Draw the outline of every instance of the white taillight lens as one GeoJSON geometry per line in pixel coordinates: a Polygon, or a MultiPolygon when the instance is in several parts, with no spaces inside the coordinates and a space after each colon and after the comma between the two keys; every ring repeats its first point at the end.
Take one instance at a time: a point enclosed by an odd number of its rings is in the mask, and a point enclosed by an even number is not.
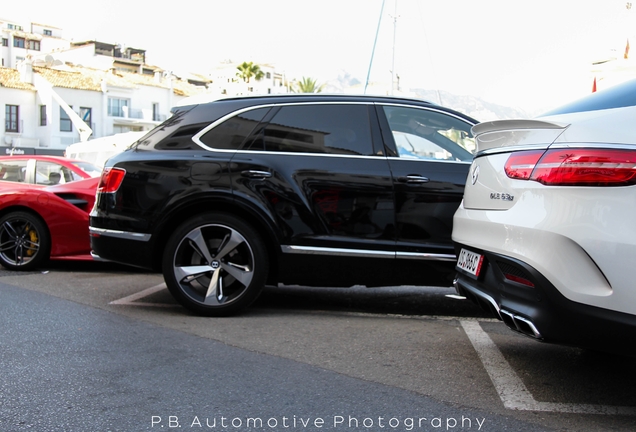
{"type": "Polygon", "coordinates": [[[513,153],[506,163],[505,170],[508,177],[516,179],[533,180],[546,185],[575,186],[627,186],[636,184],[636,151],[612,149],[594,149],[578,148],[576,149],[559,149],[549,150],[544,153],[535,151],[528,151],[513,153]]]}
{"type": "Polygon", "coordinates": [[[108,167],[103,170],[97,190],[97,192],[106,193],[113,193],[117,191],[121,184],[125,176],[126,172],[124,169],[118,168],[108,168],[108,167]]]}

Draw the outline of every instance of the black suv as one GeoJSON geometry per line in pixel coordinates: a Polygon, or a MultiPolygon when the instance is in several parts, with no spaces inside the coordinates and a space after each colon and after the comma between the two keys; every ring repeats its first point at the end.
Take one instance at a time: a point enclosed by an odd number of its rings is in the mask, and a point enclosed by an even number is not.
{"type": "Polygon", "coordinates": [[[230,315],[250,305],[266,284],[321,286],[451,285],[455,258],[451,237],[453,215],[462,198],[474,144],[470,129],[477,121],[455,111],[420,100],[384,97],[307,94],[232,98],[174,108],[173,115],[124,152],[110,159],[105,166],[90,221],[92,251],[102,259],[162,271],[171,294],[184,306],[197,313],[210,316],[230,315]]]}

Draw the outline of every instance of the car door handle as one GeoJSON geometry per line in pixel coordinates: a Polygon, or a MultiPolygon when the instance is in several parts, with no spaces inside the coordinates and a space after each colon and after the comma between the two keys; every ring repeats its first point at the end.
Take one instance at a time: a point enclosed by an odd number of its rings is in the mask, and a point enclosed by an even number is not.
{"type": "Polygon", "coordinates": [[[409,175],[405,176],[402,176],[398,177],[398,182],[403,183],[414,184],[418,184],[427,183],[430,181],[429,178],[423,176],[417,175],[409,175]]]}
{"type": "Polygon", "coordinates": [[[264,179],[269,178],[273,175],[271,173],[266,171],[250,170],[246,170],[241,172],[241,176],[253,179],[264,179]]]}

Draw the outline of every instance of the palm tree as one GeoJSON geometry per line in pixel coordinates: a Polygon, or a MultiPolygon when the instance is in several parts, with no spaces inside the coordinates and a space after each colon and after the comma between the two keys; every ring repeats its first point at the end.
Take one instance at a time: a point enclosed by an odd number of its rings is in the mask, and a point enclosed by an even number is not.
{"type": "Polygon", "coordinates": [[[238,71],[236,75],[244,81],[244,82],[249,83],[251,78],[258,80],[256,81],[263,79],[264,73],[260,68],[260,67],[252,62],[244,62],[237,67],[238,71]]]}
{"type": "Polygon", "coordinates": [[[299,93],[321,93],[325,85],[318,85],[317,81],[309,77],[303,77],[300,81],[295,83],[295,85],[292,89],[292,92],[299,93]]]}

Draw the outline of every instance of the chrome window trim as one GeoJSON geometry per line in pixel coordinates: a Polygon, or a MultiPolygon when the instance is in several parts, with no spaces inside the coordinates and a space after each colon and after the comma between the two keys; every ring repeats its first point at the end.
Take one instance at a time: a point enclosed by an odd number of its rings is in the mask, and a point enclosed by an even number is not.
{"type": "Polygon", "coordinates": [[[389,160],[402,161],[425,162],[436,162],[445,163],[462,164],[471,165],[473,161],[463,161],[444,159],[431,159],[433,158],[428,159],[422,158],[423,159],[409,158],[403,158],[391,156],[386,158],[389,160]]]}
{"type": "MultiPolygon", "coordinates": [[[[455,114],[433,106],[429,107],[399,103],[368,101],[307,101],[305,102],[289,102],[269,103],[247,107],[232,112],[211,123],[196,134],[191,138],[194,143],[205,150],[224,153],[255,154],[269,154],[302,156],[335,157],[348,158],[377,159],[386,156],[382,155],[357,155],[339,154],[300,152],[278,152],[247,150],[219,149],[210,147],[201,142],[200,138],[210,130],[229,119],[246,112],[262,108],[282,107],[287,106],[318,105],[363,105],[386,106],[394,106],[411,108],[437,112],[447,115],[462,121],[467,124],[473,124],[462,117],[455,114]]],[[[404,160],[406,159],[393,158],[397,160],[404,160]]]]}
{"type": "Polygon", "coordinates": [[[315,157],[348,158],[370,159],[377,160],[386,159],[384,155],[361,155],[339,154],[321,153],[287,152],[260,151],[246,150],[216,150],[215,148],[214,152],[232,152],[238,154],[258,154],[277,155],[301,157],[315,157]]]}
{"type": "Polygon", "coordinates": [[[292,254],[321,255],[367,258],[413,259],[439,261],[455,261],[457,257],[453,254],[443,254],[421,253],[402,252],[371,250],[349,249],[291,245],[281,245],[281,249],[283,253],[292,254]]]}
{"type": "Polygon", "coordinates": [[[354,101],[350,102],[342,101],[308,101],[306,102],[283,102],[249,106],[232,112],[211,123],[192,137],[193,142],[202,148],[209,151],[222,152],[256,154],[280,154],[297,155],[301,154],[306,155],[349,157],[360,157],[369,158],[367,157],[377,158],[377,156],[372,156],[344,155],[320,153],[279,152],[258,151],[246,150],[220,149],[209,147],[200,141],[201,136],[220,124],[231,118],[246,112],[262,108],[282,107],[287,106],[318,105],[371,105],[371,102],[354,101]]]}
{"type": "Polygon", "coordinates": [[[150,240],[152,234],[148,234],[115,230],[105,229],[93,227],[89,227],[89,231],[91,235],[95,235],[112,237],[130,240],[142,241],[146,242],[150,240]]]}
{"type": "Polygon", "coordinates": [[[433,111],[451,116],[465,123],[474,126],[476,125],[466,119],[458,115],[439,108],[435,106],[425,107],[426,106],[413,105],[405,103],[391,102],[384,102],[374,101],[370,102],[377,106],[394,106],[412,108],[420,109],[428,111],[433,111]]]}

